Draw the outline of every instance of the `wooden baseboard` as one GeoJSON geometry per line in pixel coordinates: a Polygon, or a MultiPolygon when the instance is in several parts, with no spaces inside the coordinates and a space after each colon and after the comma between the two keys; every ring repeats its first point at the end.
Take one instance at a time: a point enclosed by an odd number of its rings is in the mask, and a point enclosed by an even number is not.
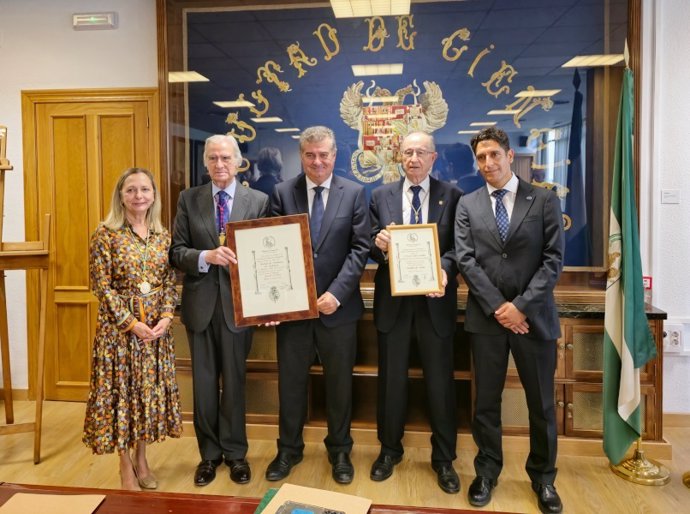
{"type": "Polygon", "coordinates": [[[663,413],[663,427],[690,428],[690,413],[663,413]]]}
{"type": "MultiPolygon", "coordinates": [[[[562,456],[572,456],[605,457],[601,439],[589,439],[565,437],[559,437],[558,444],[558,454],[562,456]]],[[[672,445],[665,441],[643,441],[642,448],[648,458],[662,460],[672,460],[672,445]]],[[[248,438],[259,440],[276,440],[278,436],[278,427],[274,425],[249,424],[247,428],[248,438]]],[[[503,449],[507,452],[529,452],[529,438],[525,436],[503,435],[503,449]]],[[[405,435],[403,442],[404,447],[430,448],[430,433],[409,431],[405,435]]],[[[379,445],[375,429],[358,429],[352,429],[352,436],[356,445],[379,445]]],[[[327,433],[325,427],[305,427],[304,438],[306,442],[318,443],[322,442],[327,433]]],[[[457,444],[459,448],[477,450],[470,433],[460,433],[458,437],[457,444]]],[[[194,430],[191,422],[185,422],[183,436],[194,436],[194,430]]],[[[690,415],[677,415],[689,422],[690,415]]],[[[633,455],[634,446],[628,451],[628,457],[633,455]]]]}
{"type": "MultiPolygon", "coordinates": [[[[25,401],[29,400],[28,389],[18,389],[12,388],[12,397],[13,401],[25,401]]],[[[4,388],[0,388],[0,397],[4,397],[4,388]]]]}

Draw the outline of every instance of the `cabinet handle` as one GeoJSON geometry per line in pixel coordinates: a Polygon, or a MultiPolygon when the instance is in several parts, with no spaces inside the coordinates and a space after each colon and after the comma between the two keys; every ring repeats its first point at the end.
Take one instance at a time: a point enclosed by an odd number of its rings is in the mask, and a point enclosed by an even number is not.
{"type": "Polygon", "coordinates": [[[557,402],[557,406],[560,408],[563,408],[565,404],[564,401],[560,400],[557,402]]]}
{"type": "Polygon", "coordinates": [[[571,343],[570,343],[566,344],[567,351],[568,350],[572,351],[573,349],[573,344],[571,343]]]}
{"type": "Polygon", "coordinates": [[[568,419],[572,419],[573,417],[573,404],[569,402],[566,407],[567,407],[567,417],[568,419]]]}
{"type": "Polygon", "coordinates": [[[560,350],[564,350],[565,348],[565,344],[563,343],[559,343],[558,345],[558,349],[560,350]]]}

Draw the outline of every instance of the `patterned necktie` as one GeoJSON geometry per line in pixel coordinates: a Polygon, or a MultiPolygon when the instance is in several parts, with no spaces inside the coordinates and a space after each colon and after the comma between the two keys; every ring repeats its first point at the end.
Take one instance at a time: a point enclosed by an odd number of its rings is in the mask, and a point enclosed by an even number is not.
{"type": "Polygon", "coordinates": [[[413,197],[411,203],[410,224],[421,224],[423,220],[422,219],[421,205],[420,196],[420,192],[423,188],[419,185],[415,185],[410,187],[413,193],[413,197]]]}
{"type": "Polygon", "coordinates": [[[502,241],[505,242],[509,228],[509,217],[505,206],[503,202],[503,198],[509,191],[505,189],[500,189],[491,193],[495,200],[495,214],[498,231],[502,241]]]}
{"type": "Polygon", "coordinates": [[[228,214],[227,203],[229,196],[223,189],[216,194],[217,199],[216,220],[217,224],[218,234],[225,234],[225,227],[228,218],[228,214]]]}
{"type": "Polygon", "coordinates": [[[324,211],[324,206],[322,196],[323,186],[317,186],[313,188],[314,194],[310,219],[310,231],[313,244],[318,242],[324,211]]]}

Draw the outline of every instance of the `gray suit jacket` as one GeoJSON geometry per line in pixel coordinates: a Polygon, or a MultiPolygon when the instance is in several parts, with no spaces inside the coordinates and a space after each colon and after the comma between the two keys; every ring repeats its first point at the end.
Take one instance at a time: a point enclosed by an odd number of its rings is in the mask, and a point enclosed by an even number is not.
{"type": "MultiPolygon", "coordinates": [[[[212,183],[183,190],[179,197],[170,251],[171,264],[185,273],[183,284],[181,312],[183,322],[188,329],[197,332],[204,330],[209,325],[218,296],[220,295],[226,324],[231,331],[239,332],[247,328],[237,328],[234,321],[229,271],[227,267],[211,265],[207,273],[200,273],[198,267],[199,254],[204,250],[213,250],[220,245],[215,220],[215,209],[212,194],[212,183]]],[[[236,221],[266,217],[268,211],[268,197],[264,193],[247,188],[238,184],[232,206],[229,221],[236,221]]]]}
{"type": "Polygon", "coordinates": [[[510,301],[526,316],[530,327],[527,337],[555,341],[560,335],[560,326],[553,291],[562,269],[564,242],[562,214],[558,198],[553,191],[535,187],[520,179],[506,242],[502,244],[498,231],[487,188],[483,187],[460,198],[456,212],[455,245],[459,270],[469,288],[465,325],[465,331],[484,334],[500,334],[504,329],[494,318],[493,313],[503,302],[510,301]]]}

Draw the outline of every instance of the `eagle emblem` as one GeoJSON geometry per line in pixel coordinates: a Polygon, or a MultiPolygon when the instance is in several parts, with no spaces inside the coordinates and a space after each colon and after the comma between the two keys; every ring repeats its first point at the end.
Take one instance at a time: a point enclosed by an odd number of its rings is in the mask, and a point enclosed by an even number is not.
{"type": "Polygon", "coordinates": [[[435,82],[423,81],[424,93],[422,93],[415,79],[411,84],[392,93],[388,90],[380,87],[373,80],[363,95],[364,81],[359,81],[346,88],[340,103],[340,115],[345,124],[358,132],[358,148],[351,156],[351,169],[355,177],[362,182],[367,183],[375,182],[383,178],[383,183],[396,182],[402,175],[400,146],[403,139],[409,132],[420,131],[431,133],[445,125],[447,120],[448,108],[440,87],[435,82]],[[412,97],[411,102],[405,103],[408,96],[412,97]]]}

